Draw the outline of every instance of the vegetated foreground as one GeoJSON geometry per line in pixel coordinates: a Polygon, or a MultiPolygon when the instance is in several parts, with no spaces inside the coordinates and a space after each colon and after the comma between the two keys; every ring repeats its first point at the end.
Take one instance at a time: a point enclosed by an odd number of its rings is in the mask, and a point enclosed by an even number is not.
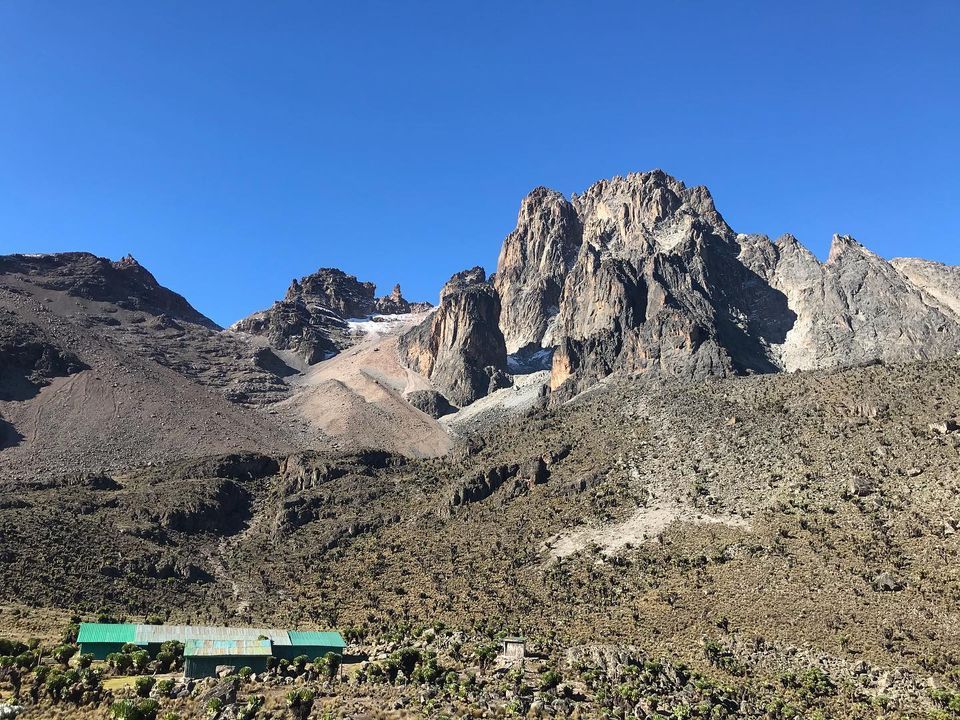
{"type": "MultiPolygon", "coordinates": [[[[388,717],[532,714],[537,717],[957,717],[960,670],[958,443],[953,417],[960,400],[960,361],[948,361],[686,382],[640,377],[607,380],[563,407],[535,410],[506,426],[471,437],[447,459],[414,460],[378,451],[351,454],[237,455],[57,478],[3,481],[0,507],[0,598],[6,604],[0,623],[12,640],[38,636],[50,648],[72,613],[212,624],[340,627],[350,639],[345,678],[328,679],[321,661],[239,680],[239,703],[228,693],[217,717],[246,717],[247,694],[265,695],[256,717],[297,716],[313,691],[312,716],[388,717]],[[524,635],[539,657],[515,668],[498,667],[493,643],[505,634],[524,635]],[[309,691],[288,701],[289,683],[309,691]]],[[[128,690],[104,690],[96,677],[47,670],[34,704],[26,689],[37,682],[32,660],[8,645],[4,665],[20,665],[24,717],[103,717],[128,690]]],[[[160,710],[197,718],[207,712],[209,682],[189,694],[176,682],[158,701],[160,710]]]]}

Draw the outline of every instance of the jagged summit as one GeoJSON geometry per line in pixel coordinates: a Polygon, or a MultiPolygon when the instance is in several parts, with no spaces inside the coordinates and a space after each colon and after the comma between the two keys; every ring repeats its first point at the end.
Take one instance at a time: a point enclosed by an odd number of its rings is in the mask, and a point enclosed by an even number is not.
{"type": "Polygon", "coordinates": [[[429,307],[428,303],[410,303],[402,295],[399,284],[394,286],[390,295],[375,297],[376,285],[371,282],[360,282],[357,277],[335,268],[322,268],[311,274],[292,281],[283,299],[278,301],[270,308],[256,313],[235,323],[230,330],[265,338],[273,348],[295,351],[307,364],[314,364],[330,357],[354,342],[347,321],[353,318],[364,318],[375,314],[394,315],[403,314],[429,307]]]}
{"type": "Polygon", "coordinates": [[[529,354],[542,348],[553,352],[551,387],[569,396],[612,373],[656,372],[690,377],[784,371],[853,364],[874,360],[898,361],[953,355],[960,349],[960,289],[955,268],[935,268],[909,261],[887,262],[847,235],[835,235],[828,260],[823,264],[791,234],[772,242],[765,236],[736,234],[717,209],[706,186],[689,187],[659,169],[599,181],[568,200],[559,192],[538,186],[522,200],[515,229],[504,240],[493,282],[500,301],[499,325],[509,354],[529,354]]]}

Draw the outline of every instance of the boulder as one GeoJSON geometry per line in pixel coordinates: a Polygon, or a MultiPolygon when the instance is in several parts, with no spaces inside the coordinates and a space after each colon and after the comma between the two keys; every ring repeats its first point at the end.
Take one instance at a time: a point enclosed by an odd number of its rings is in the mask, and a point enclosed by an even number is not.
{"type": "Polygon", "coordinates": [[[456,412],[457,408],[452,405],[442,394],[434,390],[419,390],[408,393],[405,397],[408,402],[419,410],[434,418],[439,418],[445,415],[456,412]]]}

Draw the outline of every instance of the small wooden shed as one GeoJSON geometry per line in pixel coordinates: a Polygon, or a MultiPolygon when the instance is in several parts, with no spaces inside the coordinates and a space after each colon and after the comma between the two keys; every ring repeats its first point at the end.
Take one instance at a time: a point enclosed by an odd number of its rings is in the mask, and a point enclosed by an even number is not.
{"type": "Polygon", "coordinates": [[[521,637],[505,637],[502,642],[502,655],[507,658],[521,659],[525,657],[526,652],[525,639],[521,637]]]}

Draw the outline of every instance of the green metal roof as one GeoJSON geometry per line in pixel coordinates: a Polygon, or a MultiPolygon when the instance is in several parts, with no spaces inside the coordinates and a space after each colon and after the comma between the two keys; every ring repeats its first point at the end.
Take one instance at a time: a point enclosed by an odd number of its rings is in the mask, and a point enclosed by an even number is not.
{"type": "Polygon", "coordinates": [[[132,624],[85,623],[81,623],[78,635],[78,643],[135,643],[137,626],[132,624]]]}
{"type": "Polygon", "coordinates": [[[237,640],[190,639],[185,643],[184,652],[184,657],[207,657],[211,656],[234,657],[259,656],[270,656],[272,652],[272,645],[270,640],[243,639],[237,640]]]}
{"type": "Polygon", "coordinates": [[[295,631],[289,631],[290,644],[293,646],[312,646],[335,647],[343,648],[347,645],[339,632],[295,631]]]}

